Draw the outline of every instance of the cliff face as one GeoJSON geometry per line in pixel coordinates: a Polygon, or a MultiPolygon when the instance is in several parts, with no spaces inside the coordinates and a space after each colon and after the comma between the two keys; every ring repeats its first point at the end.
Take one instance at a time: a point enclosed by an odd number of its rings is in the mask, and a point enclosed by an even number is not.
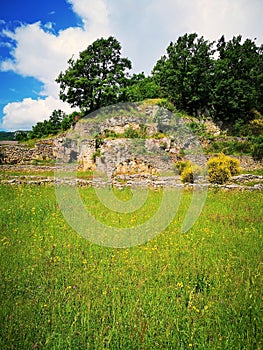
{"type": "MultiPolygon", "coordinates": [[[[155,106],[130,106],[126,109],[120,108],[116,109],[112,107],[104,109],[90,118],[83,119],[62,139],[58,143],[58,149],[57,160],[60,164],[65,164],[77,162],[80,170],[96,170],[97,172],[107,174],[107,177],[124,174],[147,174],[152,175],[172,171],[174,163],[179,157],[182,149],[187,149],[190,156],[191,153],[197,154],[199,150],[199,146],[198,142],[180,118],[175,118],[173,114],[166,110],[155,106]]],[[[201,162],[205,164],[205,158],[201,162]]]]}

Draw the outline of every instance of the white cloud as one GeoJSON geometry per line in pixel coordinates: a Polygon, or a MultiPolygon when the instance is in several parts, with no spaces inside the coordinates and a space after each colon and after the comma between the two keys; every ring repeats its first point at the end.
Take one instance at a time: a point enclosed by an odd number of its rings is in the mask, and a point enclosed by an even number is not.
{"type": "Polygon", "coordinates": [[[55,80],[61,70],[64,70],[67,66],[67,62],[73,53],[77,53],[88,44],[84,30],[81,28],[69,28],[59,33],[58,36],[50,32],[45,32],[41,27],[41,23],[39,22],[33,24],[17,27],[14,33],[6,31],[5,34],[16,42],[16,45],[12,53],[13,58],[2,62],[1,65],[1,70],[6,71],[10,70],[15,72],[24,76],[29,76],[35,78],[44,84],[44,88],[43,93],[57,98],[57,89],[55,80]]]}
{"type": "Polygon", "coordinates": [[[82,18],[85,30],[93,40],[92,41],[98,38],[98,36],[104,37],[110,34],[109,13],[109,9],[105,0],[96,0],[96,2],[93,0],[68,0],[66,1],[72,5],[72,10],[82,18]]]}
{"type": "Polygon", "coordinates": [[[110,35],[108,12],[106,4],[104,0],[97,0],[96,2],[89,0],[67,0],[71,4],[73,9],[83,20],[83,28],[77,27],[71,27],[60,31],[56,36],[52,31],[52,22],[42,25],[40,21],[32,24],[25,25],[21,25],[13,31],[3,31],[4,35],[13,41],[14,45],[11,54],[12,58],[0,62],[0,70],[5,71],[12,71],[20,75],[28,77],[33,77],[43,83],[43,89],[40,95],[49,97],[39,100],[25,99],[21,102],[10,103],[3,108],[4,115],[5,113],[1,127],[10,129],[21,128],[25,129],[29,128],[38,121],[40,121],[50,116],[50,108],[57,109],[61,103],[58,99],[59,88],[55,81],[59,73],[67,68],[68,59],[74,54],[76,56],[97,38],[110,35]]]}
{"type": "Polygon", "coordinates": [[[29,130],[34,125],[38,122],[49,118],[55,109],[60,109],[67,113],[73,112],[72,111],[69,105],[55,98],[50,96],[45,99],[34,100],[30,98],[26,98],[21,102],[16,102],[8,103],[4,108],[4,113],[5,115],[0,126],[0,128],[13,131],[18,130],[29,130]]]}
{"type": "Polygon", "coordinates": [[[48,22],[44,24],[44,28],[48,30],[52,31],[53,27],[53,23],[52,22],[48,22]]]}
{"type": "Polygon", "coordinates": [[[258,14],[263,13],[263,2],[260,0],[206,0],[194,0],[181,2],[181,0],[163,0],[161,3],[156,0],[151,2],[149,9],[150,14],[157,19],[157,26],[161,28],[165,29],[166,34],[170,34],[170,41],[175,41],[178,36],[184,33],[196,32],[201,35],[210,40],[217,40],[224,34],[228,40],[235,35],[241,34],[245,38],[249,38],[254,39],[256,36],[262,44],[263,38],[261,26],[261,16],[258,14]]]}
{"type": "MultiPolygon", "coordinates": [[[[53,32],[51,23],[35,23],[28,25],[21,25],[13,32],[5,31],[4,35],[9,38],[14,46],[11,52],[12,58],[4,61],[0,64],[0,69],[4,71],[10,70],[24,76],[34,77],[44,84],[42,94],[58,102],[58,87],[55,80],[59,73],[67,68],[67,61],[73,54],[76,56],[97,38],[113,35],[120,41],[123,47],[123,54],[131,59],[136,72],[144,71],[149,73],[159,58],[163,55],[170,41],[176,41],[179,36],[185,33],[196,32],[209,40],[217,40],[223,33],[227,40],[240,33],[245,38],[258,38],[258,43],[262,45],[263,41],[261,18],[263,11],[263,0],[190,0],[186,1],[178,0],[144,0],[140,1],[128,0],[65,0],[71,5],[73,11],[83,20],[83,27],[71,27],[60,31],[57,35],[53,32]]],[[[42,111],[38,113],[34,108],[40,107],[50,115],[50,100],[47,98],[42,100],[37,100],[35,104],[29,99],[7,105],[4,110],[5,116],[3,125],[23,126],[22,120],[27,127],[44,118],[42,111]],[[25,111],[30,118],[20,112],[20,106],[21,111],[25,111]],[[30,113],[30,108],[35,112],[30,113]]]]}
{"type": "Polygon", "coordinates": [[[263,0],[189,0],[185,1],[179,0],[147,0],[136,2],[133,0],[113,0],[110,4],[111,25],[123,45],[125,55],[129,56],[133,63],[136,72],[143,71],[149,73],[159,58],[164,55],[167,47],[171,41],[176,41],[178,37],[186,33],[196,32],[200,35],[202,35],[208,40],[217,40],[224,34],[227,40],[231,39],[235,35],[240,34],[245,38],[258,38],[258,44],[263,44],[263,39],[262,24],[263,0]]]}
{"type": "Polygon", "coordinates": [[[50,31],[53,27],[51,22],[44,24],[45,31],[41,26],[41,21],[27,25],[22,25],[16,28],[15,32],[7,31],[2,31],[5,36],[13,40],[16,44],[11,53],[13,57],[0,63],[0,70],[5,71],[13,71],[24,76],[29,76],[35,78],[44,84],[42,94],[57,97],[58,93],[58,88],[55,80],[59,73],[67,68],[67,60],[74,54],[76,55],[99,37],[110,35],[109,21],[108,17],[109,13],[104,0],[97,0],[96,2],[89,0],[67,0],[71,4],[73,10],[83,19],[84,27],[70,27],[61,31],[56,35],[50,31]]]}

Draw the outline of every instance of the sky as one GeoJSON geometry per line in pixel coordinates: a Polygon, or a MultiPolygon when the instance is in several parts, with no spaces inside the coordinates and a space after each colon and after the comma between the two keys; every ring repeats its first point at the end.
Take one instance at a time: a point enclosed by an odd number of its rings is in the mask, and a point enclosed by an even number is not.
{"type": "Polygon", "coordinates": [[[38,122],[49,118],[53,110],[60,109],[67,113],[73,112],[68,104],[59,100],[59,87],[55,81],[59,73],[66,70],[68,66],[68,61],[71,57],[78,58],[78,54],[98,38],[113,36],[122,44],[122,57],[128,57],[133,63],[133,73],[144,72],[149,75],[157,60],[166,53],[166,49],[171,41],[175,42],[181,35],[194,32],[210,41],[218,40],[224,34],[227,41],[240,34],[243,38],[256,39],[257,46],[263,44],[262,18],[263,14],[263,0],[2,0],[0,6],[0,130],[28,130],[38,122]]]}

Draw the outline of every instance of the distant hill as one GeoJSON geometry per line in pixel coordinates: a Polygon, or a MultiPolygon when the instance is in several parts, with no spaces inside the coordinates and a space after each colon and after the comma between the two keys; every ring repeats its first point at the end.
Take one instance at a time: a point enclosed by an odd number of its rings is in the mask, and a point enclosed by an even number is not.
{"type": "Polygon", "coordinates": [[[0,131],[0,141],[7,141],[5,140],[11,141],[15,140],[15,133],[17,132],[10,132],[0,131]]]}

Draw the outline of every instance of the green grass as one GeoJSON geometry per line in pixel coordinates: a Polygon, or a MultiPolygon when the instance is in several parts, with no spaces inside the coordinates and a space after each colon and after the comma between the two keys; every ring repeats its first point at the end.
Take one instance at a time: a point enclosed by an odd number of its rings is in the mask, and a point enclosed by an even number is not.
{"type": "Polygon", "coordinates": [[[224,153],[227,155],[251,155],[253,150],[253,144],[250,140],[240,141],[232,140],[231,136],[229,140],[217,141],[216,138],[205,147],[205,152],[209,154],[214,153],[224,153]]]}
{"type": "MultiPolygon", "coordinates": [[[[0,349],[7,349],[115,349],[263,349],[263,316],[262,291],[263,277],[262,250],[263,246],[262,193],[210,191],[203,212],[192,229],[186,234],[180,233],[180,226],[191,198],[191,192],[185,192],[176,218],[167,229],[153,240],[144,245],[125,249],[106,248],[92,244],[74,232],[65,221],[58,207],[53,187],[7,186],[1,185],[1,231],[0,246],[1,268],[1,308],[0,349]]],[[[112,213],[104,216],[105,210],[96,199],[93,189],[81,189],[81,195],[95,216],[102,217],[106,224],[124,225],[112,213]]],[[[152,191],[144,208],[136,212],[138,222],[142,222],[151,216],[158,206],[161,191],[152,191]]],[[[114,191],[121,200],[130,199],[130,191],[114,191]]],[[[131,225],[133,214],[123,214],[127,223],[131,225]]]]}
{"type": "Polygon", "coordinates": [[[244,170],[240,173],[250,174],[263,176],[263,168],[259,169],[253,170],[244,170]]]}
{"type": "MultiPolygon", "coordinates": [[[[50,177],[54,177],[54,170],[43,170],[35,168],[26,170],[1,170],[1,167],[0,170],[0,176],[7,178],[17,176],[21,177],[22,176],[33,176],[50,177]]],[[[88,171],[78,171],[77,174],[77,178],[84,179],[88,179],[86,180],[92,179],[94,175],[92,171],[86,170],[88,171]]],[[[72,176],[72,172],[68,172],[68,176],[72,176]]],[[[64,174],[66,177],[66,172],[64,174]]]]}

